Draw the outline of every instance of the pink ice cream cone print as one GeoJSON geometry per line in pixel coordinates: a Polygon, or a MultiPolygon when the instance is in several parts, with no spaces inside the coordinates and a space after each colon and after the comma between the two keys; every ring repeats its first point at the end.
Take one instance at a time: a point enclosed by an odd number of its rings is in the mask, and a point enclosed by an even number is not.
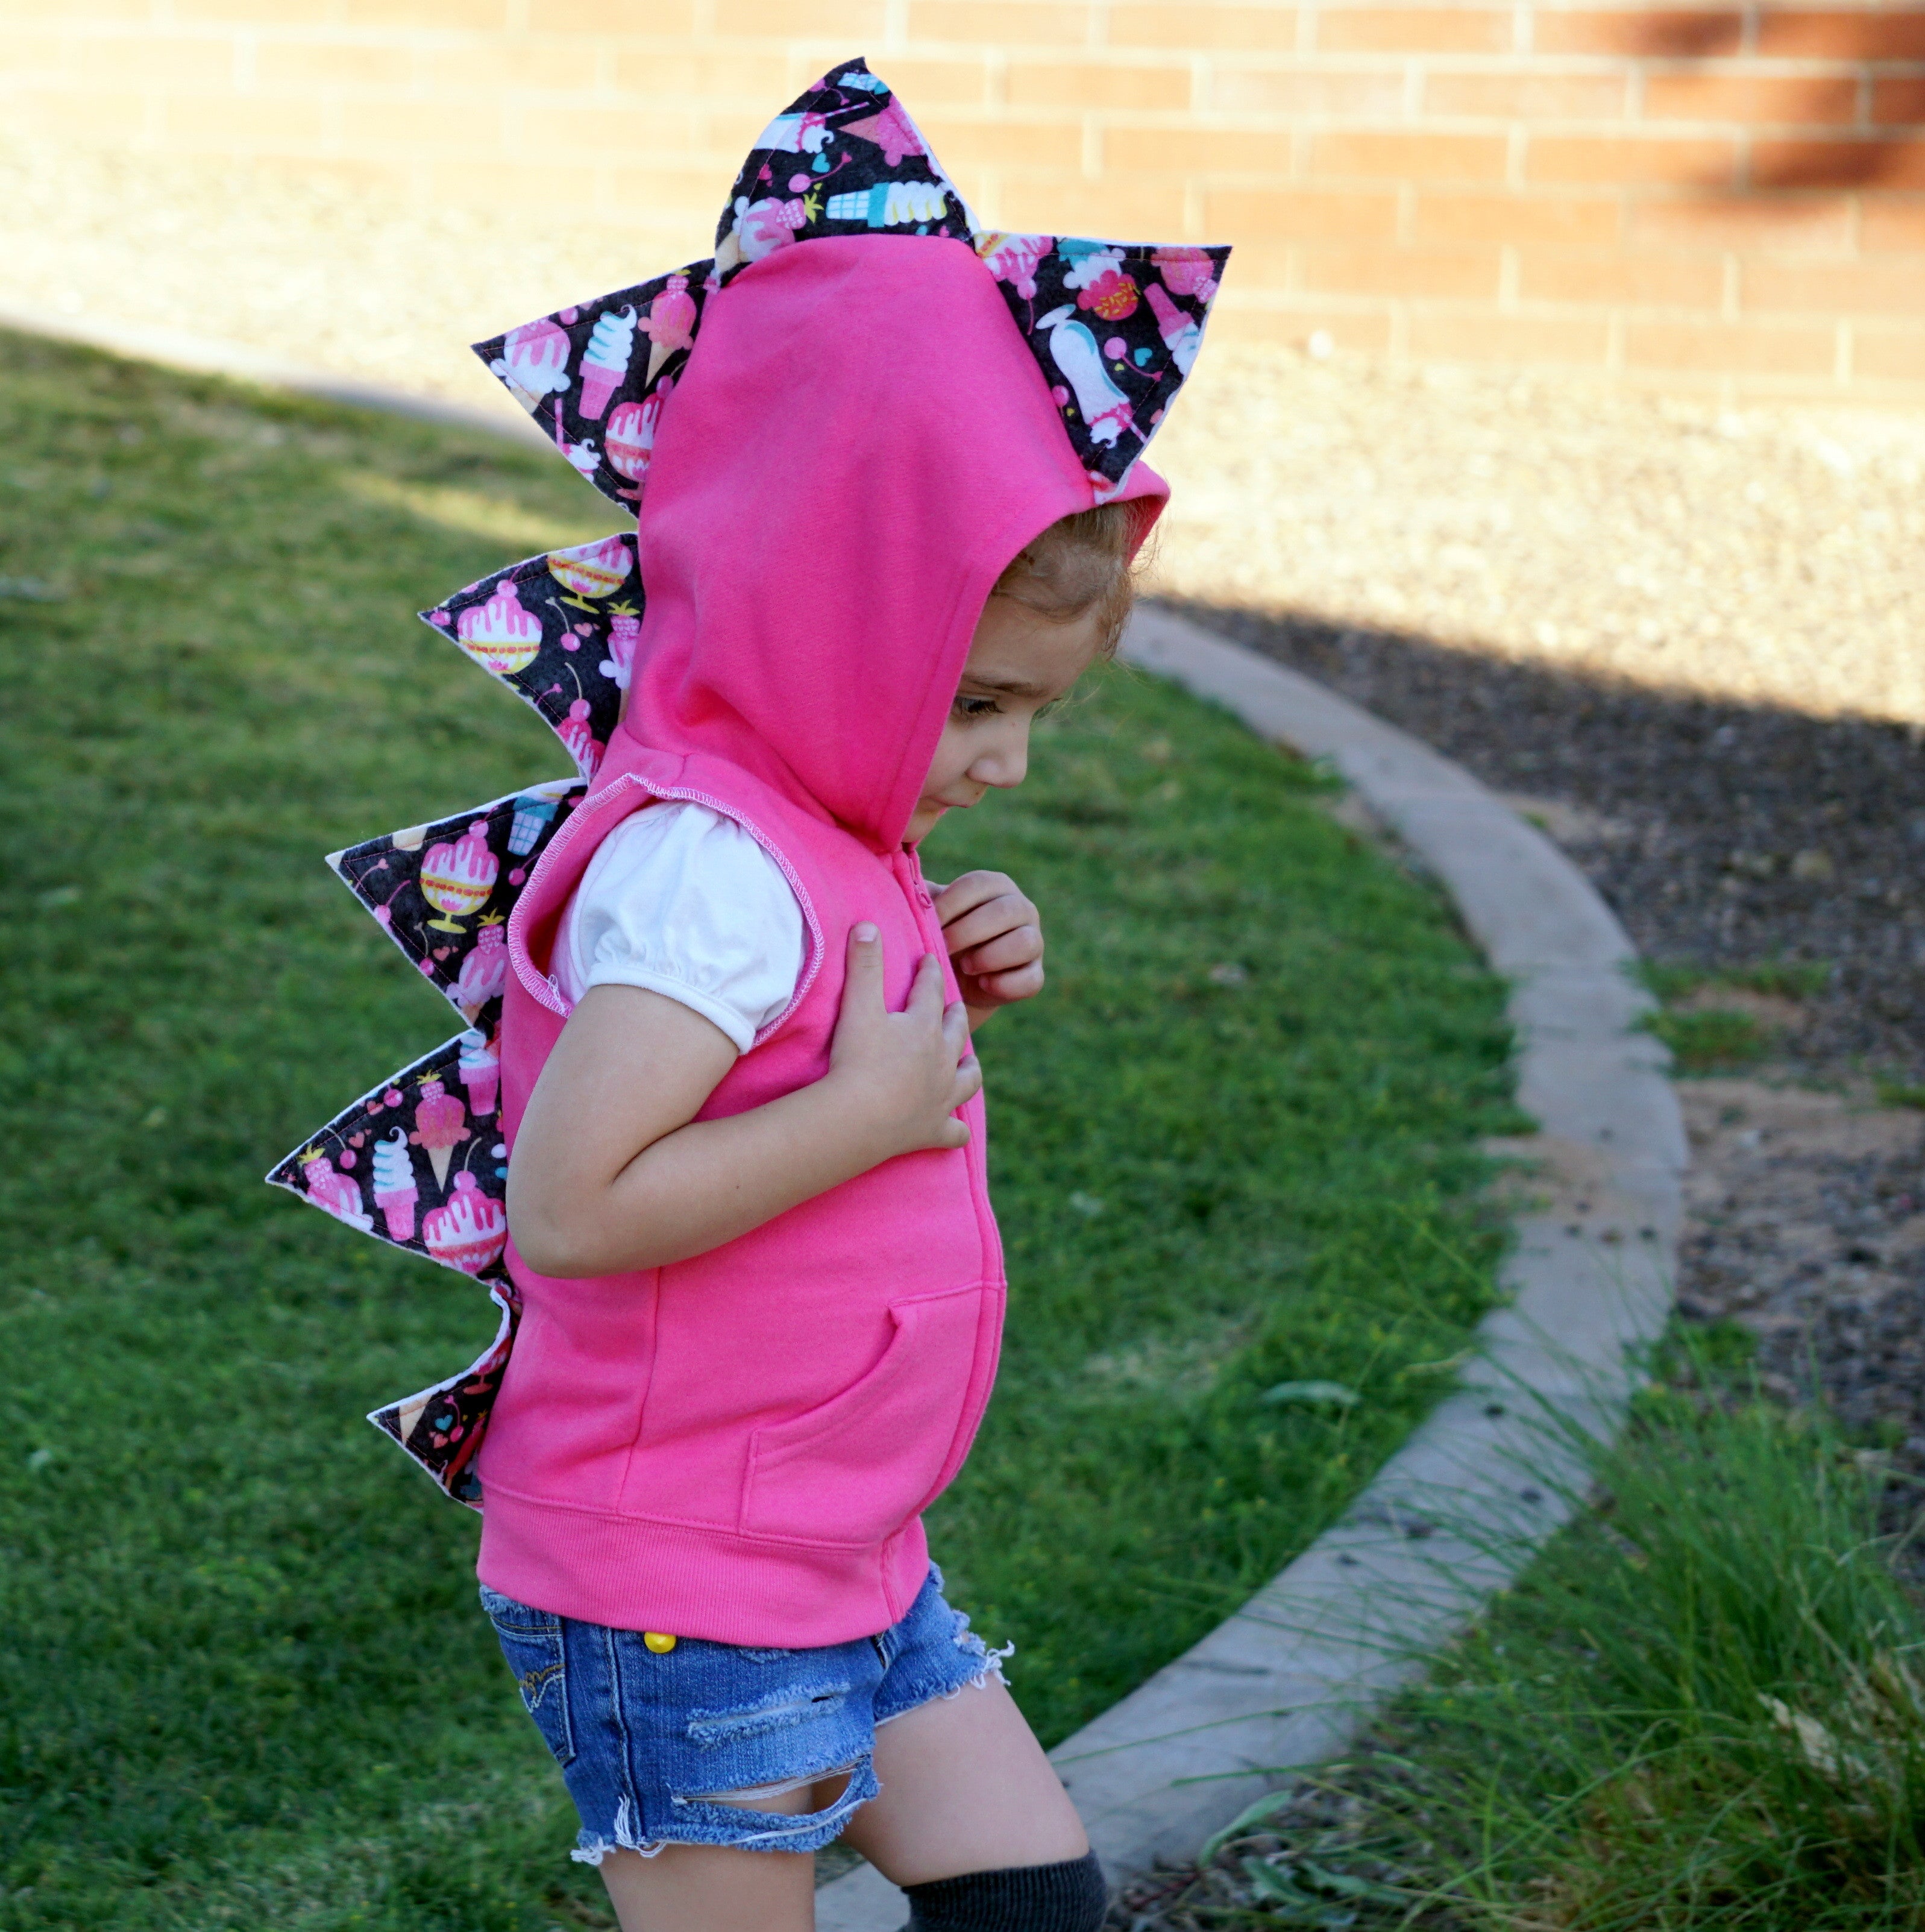
{"type": "Polygon", "coordinates": [[[375,1204],[382,1214],[389,1238],[403,1244],[414,1237],[418,1191],[415,1183],[406,1130],[397,1126],[375,1145],[371,1155],[375,1204]]]}
{"type": "Polygon", "coordinates": [[[628,688],[640,626],[640,614],[628,606],[612,607],[609,643],[610,657],[600,665],[601,670],[623,690],[628,688]]]}
{"type": "Polygon", "coordinates": [[[454,1148],[469,1137],[465,1109],[461,1101],[447,1092],[441,1078],[430,1074],[422,1080],[415,1116],[415,1131],[409,1138],[428,1152],[438,1186],[445,1186],[454,1148]]]}
{"type": "Polygon", "coordinates": [[[892,98],[888,104],[874,116],[843,124],[841,132],[881,147],[885,163],[892,170],[909,156],[922,156],[928,152],[918,131],[899,104],[892,98]]]}
{"type": "Polygon", "coordinates": [[[457,620],[455,637],[461,649],[475,662],[496,676],[509,676],[526,668],[539,652],[543,636],[541,620],[522,605],[515,581],[505,578],[484,604],[463,611],[457,620]]]}
{"type": "Polygon", "coordinates": [[[1146,297],[1156,316],[1159,332],[1181,374],[1186,377],[1189,374],[1201,340],[1201,328],[1195,318],[1173,303],[1162,286],[1153,283],[1146,290],[1146,297]]]}
{"type": "MultiPolygon", "coordinates": [[[[802,197],[785,200],[769,196],[751,204],[745,196],[737,196],[734,206],[735,220],[730,232],[718,247],[715,260],[718,274],[742,263],[755,262],[794,239],[794,232],[802,227],[808,219],[808,208],[802,197]]],[[[832,202],[829,212],[832,218],[838,218],[832,202]]],[[[862,196],[866,208],[868,198],[866,190],[862,196]]]]}
{"type": "Polygon", "coordinates": [[[444,916],[427,922],[437,930],[460,933],[459,917],[478,912],[490,897],[499,874],[499,862],[487,847],[485,820],[474,820],[468,833],[454,842],[436,844],[427,850],[418,878],[422,896],[444,916]]]}
{"type": "Polygon", "coordinates": [[[1054,248],[1054,236],[985,232],[977,237],[976,245],[981,259],[997,278],[1009,284],[1017,295],[1027,300],[1033,300],[1038,290],[1034,273],[1054,248]]]}
{"type": "Polygon", "coordinates": [[[359,1184],[349,1177],[337,1171],[328,1155],[318,1148],[304,1153],[300,1164],[308,1198],[334,1217],[363,1232],[372,1232],[372,1218],[366,1211],[359,1184]]]}
{"type": "Polygon", "coordinates": [[[606,444],[607,460],[619,473],[638,485],[634,490],[620,492],[621,496],[640,501],[640,483],[648,468],[663,406],[674,386],[672,378],[664,378],[640,403],[625,402],[618,406],[610,418],[606,444]]]}
{"type": "Polygon", "coordinates": [[[1152,256],[1153,265],[1157,268],[1170,292],[1180,297],[1195,297],[1207,306],[1218,291],[1214,272],[1215,266],[1208,252],[1201,248],[1171,246],[1156,249],[1152,256]]]}
{"type": "Polygon", "coordinates": [[[478,1274],[500,1256],[508,1235],[506,1216],[501,1203],[483,1194],[473,1176],[465,1171],[456,1175],[454,1191],[446,1204],[423,1216],[423,1236],[429,1252],[437,1260],[474,1275],[478,1274]]]}
{"type": "Polygon", "coordinates": [[[474,1018],[488,1000],[501,993],[505,985],[508,960],[504,923],[497,917],[484,917],[476,932],[475,945],[465,957],[454,988],[457,1002],[466,1017],[474,1018]]]}
{"type": "Polygon", "coordinates": [[[618,535],[590,544],[550,553],[547,559],[550,574],[569,591],[586,598],[605,598],[619,588],[629,574],[632,554],[628,542],[618,535]]]}
{"type": "Polygon", "coordinates": [[[570,346],[566,332],[550,319],[544,318],[509,331],[504,340],[502,356],[491,366],[526,410],[533,413],[547,394],[566,390],[570,381],[567,365],[570,346]]]}
{"type": "Polygon", "coordinates": [[[637,319],[636,310],[631,305],[619,311],[607,310],[597,318],[582,360],[580,414],[588,420],[600,419],[612,394],[626,375],[632,354],[637,319]]]}
{"type": "Polygon", "coordinates": [[[604,449],[608,463],[622,476],[632,482],[643,475],[651,457],[653,439],[652,424],[645,413],[645,404],[626,400],[617,406],[608,419],[604,449]]]}
{"type": "Polygon", "coordinates": [[[577,698],[571,704],[566,718],[556,727],[559,737],[574,759],[584,777],[592,778],[601,758],[604,747],[594,736],[589,719],[590,707],[585,699],[577,698]]]}
{"type": "Polygon", "coordinates": [[[651,386],[667,358],[677,350],[691,348],[697,310],[694,298],[688,294],[688,278],[680,274],[669,277],[667,286],[652,300],[647,318],[639,325],[650,340],[651,346],[644,381],[651,386]]]}
{"type": "Polygon", "coordinates": [[[461,1035],[461,1050],[458,1063],[460,1078],[468,1095],[469,1111],[476,1119],[484,1119],[493,1113],[496,1107],[499,1070],[499,1056],[486,1036],[478,1030],[472,1029],[461,1035]]]}

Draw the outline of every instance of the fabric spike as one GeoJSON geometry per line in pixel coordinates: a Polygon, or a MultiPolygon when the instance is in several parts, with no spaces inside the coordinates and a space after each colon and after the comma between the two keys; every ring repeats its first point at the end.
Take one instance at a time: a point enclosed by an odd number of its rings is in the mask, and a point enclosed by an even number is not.
{"type": "Polygon", "coordinates": [[[1230,251],[1227,247],[1159,246],[982,230],[926,141],[889,88],[859,59],[841,63],[769,124],[739,173],[717,231],[716,274],[722,287],[745,265],[792,242],[830,236],[890,231],[967,240],[994,275],[1057,402],[1066,430],[1100,501],[1119,491],[1189,372],[1230,251]]]}
{"type": "Polygon", "coordinates": [[[764,128],[738,175],[718,224],[714,259],[537,321],[477,346],[477,352],[548,430],[567,459],[606,496],[639,505],[658,423],[699,326],[703,306],[745,266],[795,242],[826,237],[886,232],[952,239],[971,244],[994,276],[1056,400],[1066,431],[1100,502],[1118,493],[1189,373],[1231,250],[1225,246],[1153,245],[983,230],[893,91],[858,58],[839,63],[764,128]]]}
{"type": "Polygon", "coordinates": [[[1156,431],[1192,365],[1230,250],[1225,246],[1188,248],[1124,244],[1077,238],[983,233],[976,244],[1048,380],[1069,436],[1101,498],[1115,493],[1156,431]]]}
{"type": "Polygon", "coordinates": [[[504,1278],[490,1287],[490,1298],[502,1312],[496,1334],[489,1347],[462,1373],[369,1413],[367,1419],[393,1440],[452,1498],[479,1511],[482,1503],[481,1485],[474,1466],[520,1322],[520,1305],[513,1285],[504,1278]]]}
{"type": "Polygon", "coordinates": [[[716,232],[715,271],[722,286],[742,267],[792,242],[832,236],[895,231],[973,240],[976,224],[964,200],[891,90],[859,58],[841,62],[771,122],[753,147],[736,181],[716,232]]]}
{"type": "Polygon", "coordinates": [[[418,970],[448,999],[470,1025],[491,1030],[498,1020],[508,964],[505,922],[547,845],[588,790],[582,780],[558,780],[541,784],[433,824],[405,829],[329,855],[327,862],[418,970]]]}
{"type": "Polygon", "coordinates": [[[266,1181],[300,1196],[337,1219],[378,1240],[484,1280],[505,1280],[506,1156],[499,1130],[499,1034],[471,1029],[457,1035],[361,1096],[269,1172],[266,1181]]]}
{"type": "Polygon", "coordinates": [[[640,631],[643,598],[637,564],[637,538],[631,531],[526,560],[484,578],[420,615],[424,622],[448,635],[471,659],[512,688],[554,728],[584,777],[592,778],[618,718],[640,631]]]}
{"type": "Polygon", "coordinates": [[[587,482],[612,501],[632,506],[640,500],[660,413],[693,343],[703,303],[712,287],[713,263],[705,260],[581,305],[570,307],[475,345],[474,351],[555,441],[561,453],[587,482]]]}

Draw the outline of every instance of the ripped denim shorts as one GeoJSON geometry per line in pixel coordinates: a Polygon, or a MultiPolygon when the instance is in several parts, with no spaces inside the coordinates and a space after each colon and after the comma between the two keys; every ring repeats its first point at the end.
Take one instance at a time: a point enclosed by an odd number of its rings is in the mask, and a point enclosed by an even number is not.
{"type": "Polygon", "coordinates": [[[856,1809],[878,1793],[872,1758],[876,1729],[922,1704],[1002,1677],[1000,1666],[1013,1646],[992,1653],[945,1600],[934,1567],[905,1616],[878,1635],[833,1646],[793,1650],[751,1648],[684,1637],[661,1651],[640,1633],[580,1622],[527,1606],[482,1586],[480,1594],[527,1709],[561,1768],[583,1822],[574,1858],[594,1865],[616,1848],[652,1856],[670,1843],[699,1844],[773,1851],[814,1852],[835,1838],[856,1809]],[[755,1802],[846,1772],[850,1782],[827,1809],[791,1816],[756,1808],[755,1802]]]}

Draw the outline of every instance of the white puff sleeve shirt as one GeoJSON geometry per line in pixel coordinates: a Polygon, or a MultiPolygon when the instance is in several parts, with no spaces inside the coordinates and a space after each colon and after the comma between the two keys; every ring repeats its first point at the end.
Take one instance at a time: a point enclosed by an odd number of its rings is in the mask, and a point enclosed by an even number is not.
{"type": "Polygon", "coordinates": [[[563,913],[553,957],[554,982],[571,1008],[592,986],[625,984],[660,993],[700,1012],[745,1052],[760,1029],[778,1017],[792,998],[804,964],[805,938],[802,910],[785,876],[772,856],[736,821],[691,801],[662,800],[633,814],[603,839],[563,913]]]}

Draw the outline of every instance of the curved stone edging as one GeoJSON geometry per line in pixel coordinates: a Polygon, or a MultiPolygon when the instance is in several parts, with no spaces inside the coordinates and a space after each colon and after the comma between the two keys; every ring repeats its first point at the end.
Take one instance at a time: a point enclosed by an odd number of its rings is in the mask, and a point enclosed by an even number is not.
{"type": "MultiPolygon", "coordinates": [[[[1365,1716],[1516,1572],[1570,1513],[1585,1478],[1573,1427],[1601,1436],[1615,1429],[1637,1378],[1636,1351],[1660,1333],[1669,1311],[1687,1148],[1663,1048],[1635,1025],[1652,1003],[1627,974],[1635,949],[1591,885],[1558,849],[1456,764],[1322,686],[1164,610],[1143,607],[1131,620],[1124,658],[1228,707],[1260,735],[1329,763],[1441,882],[1492,968],[1511,981],[1519,1104],[1539,1121],[1549,1164],[1576,1172],[1584,1200],[1559,1212],[1522,1212],[1501,1280],[1510,1300],[1486,1318],[1461,1382],[1392,1456],[1343,1517],[1233,1616],[1052,1753],[1114,1882],[1186,1856],[1290,1771],[1340,1754],[1365,1716]]],[[[901,1893],[865,1867],[817,1893],[818,1932],[898,1932],[905,1915],[901,1893]]]]}

